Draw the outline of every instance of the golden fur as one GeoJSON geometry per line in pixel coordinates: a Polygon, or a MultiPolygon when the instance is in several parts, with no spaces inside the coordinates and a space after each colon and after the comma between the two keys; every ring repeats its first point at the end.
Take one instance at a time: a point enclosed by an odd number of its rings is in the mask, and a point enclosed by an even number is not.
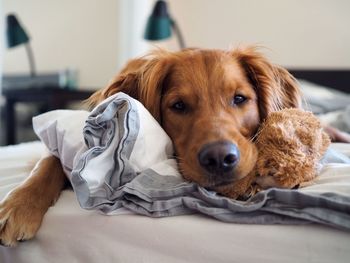
{"type": "Polygon", "coordinates": [[[0,238],[1,244],[8,246],[12,246],[16,245],[18,241],[22,241],[30,239],[35,235],[39,228],[43,219],[44,215],[50,206],[53,205],[58,198],[66,182],[66,178],[63,172],[59,159],[53,156],[51,156],[41,159],[37,166],[37,169],[33,170],[29,178],[26,180],[18,187],[8,194],[8,195],[0,204],[0,238]]]}
{"type": "Polygon", "coordinates": [[[187,179],[208,187],[215,187],[215,184],[198,163],[197,156],[201,146],[216,140],[224,140],[234,142],[241,151],[241,161],[235,171],[235,180],[245,177],[253,168],[257,155],[256,146],[252,140],[260,124],[270,113],[284,108],[299,107],[301,99],[298,86],[293,77],[284,69],[272,64],[260,53],[253,47],[242,49],[236,49],[232,51],[193,49],[188,49],[178,52],[157,51],[140,60],[132,60],[123,72],[106,88],[95,94],[89,101],[92,106],[113,94],[120,91],[124,92],[141,101],[150,112],[161,124],[173,141],[182,174],[187,179]],[[247,97],[247,102],[241,107],[233,107],[230,102],[236,93],[247,97]],[[180,101],[186,105],[186,112],[180,113],[173,110],[171,106],[180,101]]]}
{"type": "MultiPolygon", "coordinates": [[[[219,50],[187,49],[177,52],[156,51],[143,58],[130,61],[123,71],[105,88],[95,93],[89,101],[91,105],[95,105],[112,94],[121,91],[141,101],[167,132],[173,141],[180,169],[185,178],[206,187],[214,188],[218,185],[228,182],[234,182],[246,177],[255,165],[258,153],[253,139],[261,123],[273,112],[281,109],[300,106],[300,93],[294,78],[284,69],[271,63],[253,47],[249,47],[227,51],[219,50]],[[208,175],[198,163],[197,156],[202,146],[217,140],[224,140],[234,143],[240,151],[240,160],[231,177],[219,179],[208,175]],[[244,103],[238,105],[231,103],[236,95],[243,95],[246,99],[244,103]],[[186,105],[185,110],[179,112],[177,105],[186,105]]],[[[18,240],[32,238],[38,229],[45,213],[58,197],[66,178],[56,158],[50,157],[43,160],[36,171],[4,200],[0,204],[0,238],[3,245],[15,246],[18,240]]]]}

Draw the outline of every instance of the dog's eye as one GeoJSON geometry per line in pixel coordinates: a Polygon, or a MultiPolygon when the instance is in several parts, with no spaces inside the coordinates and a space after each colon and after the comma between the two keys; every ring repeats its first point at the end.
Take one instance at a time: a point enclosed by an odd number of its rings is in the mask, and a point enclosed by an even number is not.
{"type": "Polygon", "coordinates": [[[183,101],[179,100],[180,101],[176,101],[173,105],[172,103],[171,108],[172,109],[175,111],[180,112],[184,112],[186,109],[186,105],[183,101]]]}
{"type": "Polygon", "coordinates": [[[232,104],[235,105],[239,105],[245,102],[247,98],[241,95],[235,95],[232,101],[232,104]]]}

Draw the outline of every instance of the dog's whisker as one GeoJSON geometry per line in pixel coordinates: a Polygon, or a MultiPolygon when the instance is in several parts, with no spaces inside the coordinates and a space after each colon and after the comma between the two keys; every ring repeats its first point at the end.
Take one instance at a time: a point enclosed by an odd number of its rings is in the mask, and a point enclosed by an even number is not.
{"type": "Polygon", "coordinates": [[[176,155],[169,155],[168,157],[172,159],[178,159],[180,158],[176,155]]]}

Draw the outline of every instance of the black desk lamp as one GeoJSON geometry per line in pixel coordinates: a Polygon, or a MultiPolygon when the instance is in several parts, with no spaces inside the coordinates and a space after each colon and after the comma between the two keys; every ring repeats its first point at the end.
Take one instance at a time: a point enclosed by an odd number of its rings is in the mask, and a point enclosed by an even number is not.
{"type": "Polygon", "coordinates": [[[30,69],[30,73],[31,77],[36,77],[35,63],[33,54],[32,49],[30,45],[30,40],[27,34],[19,22],[14,14],[11,14],[7,16],[7,27],[6,31],[7,37],[7,44],[9,48],[12,48],[22,44],[25,44],[25,46],[28,57],[30,69]]]}
{"type": "Polygon", "coordinates": [[[160,0],[158,0],[155,5],[151,15],[148,19],[145,32],[144,38],[148,40],[160,40],[168,38],[171,36],[171,28],[172,28],[178,40],[181,49],[185,48],[185,45],[183,37],[177,24],[173,18],[171,18],[167,10],[167,2],[160,0]]]}

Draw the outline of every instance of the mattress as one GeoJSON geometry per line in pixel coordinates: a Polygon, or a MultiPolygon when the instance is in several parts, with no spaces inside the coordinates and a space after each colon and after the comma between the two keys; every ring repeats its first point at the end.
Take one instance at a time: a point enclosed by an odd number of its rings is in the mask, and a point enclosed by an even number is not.
{"type": "MultiPolygon", "coordinates": [[[[200,262],[345,262],[349,262],[350,256],[350,232],[345,231],[315,224],[297,225],[251,225],[226,223],[197,214],[162,218],[151,218],[134,214],[128,211],[112,216],[107,216],[95,211],[84,210],[80,207],[72,190],[64,190],[56,205],[50,208],[36,237],[32,240],[21,243],[15,248],[0,247],[0,263],[13,262],[19,263],[64,262],[200,262]]],[[[2,198],[12,189],[27,177],[31,169],[44,151],[44,146],[39,142],[33,142],[0,148],[0,198],[2,198]]],[[[329,180],[349,179],[350,165],[340,164],[327,164],[320,175],[329,180]]],[[[330,146],[350,156],[350,144],[334,144],[330,146]]]]}

